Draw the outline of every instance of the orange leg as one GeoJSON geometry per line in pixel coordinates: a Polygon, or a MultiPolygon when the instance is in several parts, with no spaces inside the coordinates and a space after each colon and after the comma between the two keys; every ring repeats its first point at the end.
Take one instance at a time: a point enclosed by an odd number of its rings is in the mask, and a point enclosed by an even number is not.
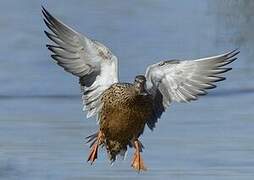
{"type": "Polygon", "coordinates": [[[93,162],[97,159],[98,149],[99,145],[101,145],[103,141],[103,135],[101,131],[100,130],[96,138],[96,139],[91,148],[87,161],[88,163],[90,160],[92,166],[93,162]]]}
{"type": "Polygon", "coordinates": [[[141,152],[141,145],[139,141],[137,140],[135,140],[134,143],[135,152],[132,160],[131,166],[136,170],[139,172],[142,171],[140,170],[146,171],[147,169],[144,164],[144,162],[140,152],[141,152]]]}

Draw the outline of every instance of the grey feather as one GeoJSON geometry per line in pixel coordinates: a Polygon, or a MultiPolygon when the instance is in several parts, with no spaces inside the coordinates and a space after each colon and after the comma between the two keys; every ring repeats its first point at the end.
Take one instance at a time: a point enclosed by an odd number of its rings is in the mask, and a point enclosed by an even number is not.
{"type": "Polygon", "coordinates": [[[100,98],[104,91],[108,88],[114,83],[118,83],[117,63],[117,59],[110,50],[98,41],[92,40],[87,37],[82,35],[71,28],[56,18],[51,15],[43,6],[42,8],[42,13],[44,17],[44,21],[46,25],[52,33],[44,31],[48,38],[56,44],[54,45],[47,45],[47,48],[53,53],[51,56],[57,63],[60,66],[64,68],[67,72],[71,73],[79,78],[81,87],[84,108],[87,112],[87,117],[93,116],[99,112],[101,107],[101,103],[100,98]]]}
{"type": "Polygon", "coordinates": [[[232,69],[231,68],[224,67],[237,59],[236,56],[239,52],[238,49],[230,52],[216,56],[198,59],[196,60],[170,60],[164,61],[148,66],[147,70],[145,75],[147,80],[146,85],[148,92],[153,95],[154,99],[155,109],[155,117],[152,121],[148,122],[150,127],[154,127],[157,120],[168,106],[174,101],[179,102],[189,102],[193,100],[197,100],[199,96],[208,94],[206,90],[211,89],[216,87],[215,82],[222,81],[226,79],[220,75],[232,69]],[[159,109],[155,108],[161,105],[159,109]]]}

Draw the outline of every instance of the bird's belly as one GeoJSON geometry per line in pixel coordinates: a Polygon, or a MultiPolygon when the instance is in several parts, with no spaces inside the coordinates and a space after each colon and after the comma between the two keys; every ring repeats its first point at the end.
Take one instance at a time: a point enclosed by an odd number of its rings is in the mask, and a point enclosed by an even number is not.
{"type": "Polygon", "coordinates": [[[152,109],[151,104],[147,103],[148,102],[136,103],[138,102],[132,103],[119,102],[113,107],[107,106],[107,104],[106,103],[102,109],[101,122],[100,127],[105,136],[111,139],[117,139],[120,141],[129,141],[134,138],[138,138],[141,133],[142,135],[147,120],[148,120],[151,115],[152,109]]]}

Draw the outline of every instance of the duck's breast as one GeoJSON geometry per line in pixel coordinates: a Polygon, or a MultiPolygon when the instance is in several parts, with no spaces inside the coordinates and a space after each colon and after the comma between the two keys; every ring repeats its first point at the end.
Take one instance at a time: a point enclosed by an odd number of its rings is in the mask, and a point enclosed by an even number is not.
{"type": "Polygon", "coordinates": [[[152,100],[150,96],[145,96],[137,95],[133,90],[133,86],[129,85],[120,86],[118,85],[114,85],[106,91],[102,97],[103,105],[100,115],[100,127],[102,131],[104,131],[105,135],[111,137],[109,138],[131,139],[135,136],[139,136],[143,132],[146,121],[152,116],[152,100]]]}

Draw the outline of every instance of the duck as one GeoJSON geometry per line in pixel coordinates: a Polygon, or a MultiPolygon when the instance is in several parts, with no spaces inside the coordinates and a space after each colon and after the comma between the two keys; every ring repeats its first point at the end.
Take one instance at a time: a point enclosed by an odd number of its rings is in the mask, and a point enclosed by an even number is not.
{"type": "Polygon", "coordinates": [[[240,52],[238,49],[214,56],[190,60],[172,59],[174,60],[163,60],[148,66],[145,73],[135,77],[133,83],[120,82],[118,76],[118,58],[113,54],[111,50],[100,42],[90,38],[76,31],[51,14],[42,6],[43,19],[49,31],[44,31],[46,35],[52,43],[45,46],[52,52],[51,56],[59,66],[61,66],[65,71],[78,77],[82,95],[82,99],[87,118],[96,116],[99,123],[99,127],[97,132],[87,137],[87,143],[90,143],[90,151],[87,161],[93,164],[98,157],[98,149],[101,147],[107,151],[108,157],[111,163],[115,161],[118,156],[124,156],[128,148],[134,148],[134,151],[131,163],[131,167],[138,172],[148,170],[142,157],[144,147],[140,140],[146,126],[152,131],[165,110],[174,102],[181,102],[186,103],[196,100],[201,96],[206,95],[208,90],[216,87],[215,82],[226,80],[222,74],[232,69],[226,66],[237,59],[236,55],[240,52]]]}

